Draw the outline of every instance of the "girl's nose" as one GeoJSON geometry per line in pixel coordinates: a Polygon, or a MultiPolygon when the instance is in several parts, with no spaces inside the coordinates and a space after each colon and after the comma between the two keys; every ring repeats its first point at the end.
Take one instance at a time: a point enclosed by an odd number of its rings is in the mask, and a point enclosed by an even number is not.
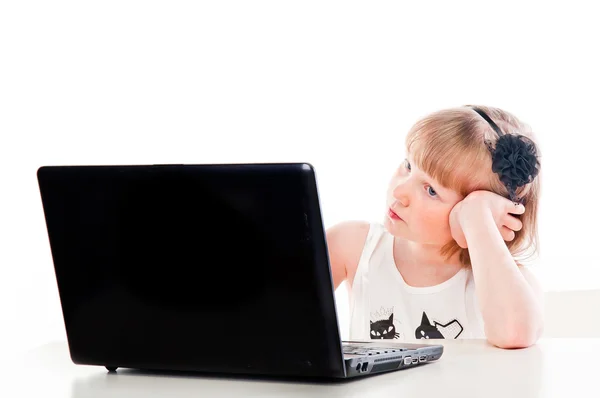
{"type": "Polygon", "coordinates": [[[395,187],[393,191],[393,195],[395,199],[401,203],[404,207],[408,206],[410,202],[408,192],[408,185],[406,181],[402,181],[404,182],[399,182],[395,187]]]}

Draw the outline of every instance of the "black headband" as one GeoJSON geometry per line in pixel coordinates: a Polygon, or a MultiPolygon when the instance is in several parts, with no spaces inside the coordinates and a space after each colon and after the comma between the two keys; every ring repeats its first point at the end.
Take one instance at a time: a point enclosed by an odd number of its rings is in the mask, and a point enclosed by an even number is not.
{"type": "Polygon", "coordinates": [[[494,148],[491,143],[487,139],[485,142],[492,155],[492,170],[498,175],[500,180],[508,190],[510,199],[515,202],[519,202],[524,203],[524,198],[518,199],[515,192],[518,188],[532,182],[539,172],[539,162],[537,158],[537,149],[533,141],[522,135],[504,134],[495,122],[482,110],[473,106],[469,106],[476,112],[492,127],[499,137],[494,148]]]}
{"type": "Polygon", "coordinates": [[[482,110],[476,107],[472,107],[472,109],[483,117],[491,126],[496,132],[499,136],[505,135],[504,134],[494,121],[482,110]]]}

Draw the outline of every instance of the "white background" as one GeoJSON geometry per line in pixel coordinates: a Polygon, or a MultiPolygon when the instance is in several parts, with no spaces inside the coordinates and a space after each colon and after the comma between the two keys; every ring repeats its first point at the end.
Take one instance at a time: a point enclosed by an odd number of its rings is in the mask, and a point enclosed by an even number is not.
{"type": "MultiPolygon", "coordinates": [[[[541,142],[544,178],[540,226],[542,252],[537,271],[547,290],[600,288],[600,262],[598,258],[599,192],[596,168],[598,159],[600,68],[597,45],[600,29],[589,2],[504,2],[258,1],[19,1],[0,1],[0,349],[7,352],[65,337],[35,172],[39,166],[50,164],[102,164],[308,161],[317,168],[325,227],[346,219],[381,220],[386,182],[401,159],[404,134],[419,117],[441,108],[466,104],[485,104],[505,108],[533,127],[541,142]]],[[[337,291],[342,330],[347,320],[345,288],[337,291]]]]}

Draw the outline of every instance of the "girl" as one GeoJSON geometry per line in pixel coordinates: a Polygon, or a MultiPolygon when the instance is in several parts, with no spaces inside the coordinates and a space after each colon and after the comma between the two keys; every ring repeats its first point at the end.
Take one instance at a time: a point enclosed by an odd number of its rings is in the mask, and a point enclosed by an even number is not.
{"type": "Polygon", "coordinates": [[[519,262],[526,253],[533,254],[537,251],[537,213],[540,190],[539,155],[532,132],[512,114],[497,108],[478,106],[466,106],[434,112],[416,123],[406,137],[406,158],[394,173],[389,185],[383,223],[343,222],[326,230],[335,289],[346,279],[350,296],[350,340],[382,339],[487,338],[490,343],[503,348],[527,347],[535,343],[543,331],[542,295],[540,286],[530,271],[519,262]]]}

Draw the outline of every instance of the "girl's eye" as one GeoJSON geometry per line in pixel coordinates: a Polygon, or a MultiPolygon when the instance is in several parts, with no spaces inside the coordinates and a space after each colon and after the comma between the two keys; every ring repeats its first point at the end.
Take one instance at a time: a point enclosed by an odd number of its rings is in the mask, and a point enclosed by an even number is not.
{"type": "Polygon", "coordinates": [[[434,189],[433,189],[430,185],[427,189],[428,194],[433,197],[436,196],[437,196],[437,194],[434,189]]]}
{"type": "Polygon", "coordinates": [[[407,161],[409,160],[405,160],[405,166],[407,169],[407,170],[411,171],[411,166],[409,162],[407,161]]]}

